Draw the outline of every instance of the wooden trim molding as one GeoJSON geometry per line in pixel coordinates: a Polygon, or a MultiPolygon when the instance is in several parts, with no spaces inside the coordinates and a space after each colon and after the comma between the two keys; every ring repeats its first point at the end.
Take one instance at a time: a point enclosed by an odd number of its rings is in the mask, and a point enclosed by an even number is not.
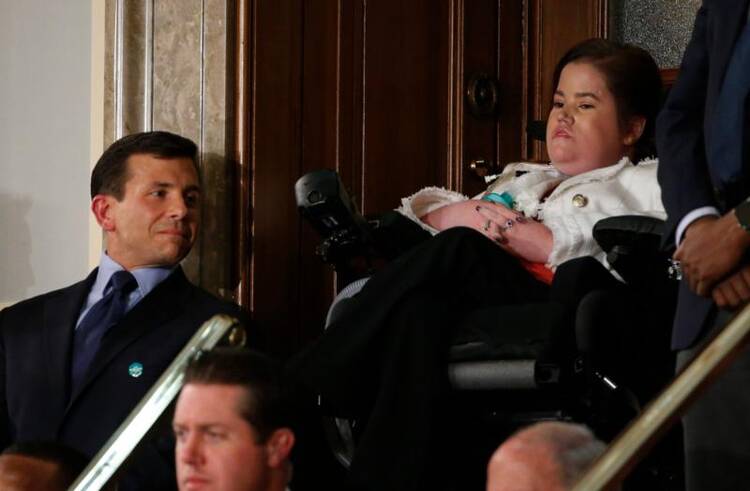
{"type": "Polygon", "coordinates": [[[240,306],[251,309],[251,302],[252,254],[246,254],[252,246],[251,207],[251,157],[250,138],[252,126],[252,95],[251,91],[252,81],[252,13],[255,4],[254,0],[237,0],[236,20],[234,106],[233,114],[234,120],[233,157],[238,169],[237,189],[236,191],[237,221],[236,225],[237,237],[236,262],[239,276],[235,293],[235,299],[240,306]]]}
{"type": "Polygon", "coordinates": [[[447,125],[446,188],[451,189],[462,189],[463,185],[463,143],[462,138],[463,134],[464,108],[464,55],[463,51],[464,37],[464,0],[450,0],[449,5],[449,12],[448,16],[450,45],[449,49],[448,76],[447,82],[449,98],[447,106],[447,125]]]}
{"type": "Polygon", "coordinates": [[[594,19],[594,27],[596,37],[605,38],[605,39],[609,37],[609,4],[608,0],[594,0],[591,5],[593,12],[592,18],[594,19]]]}

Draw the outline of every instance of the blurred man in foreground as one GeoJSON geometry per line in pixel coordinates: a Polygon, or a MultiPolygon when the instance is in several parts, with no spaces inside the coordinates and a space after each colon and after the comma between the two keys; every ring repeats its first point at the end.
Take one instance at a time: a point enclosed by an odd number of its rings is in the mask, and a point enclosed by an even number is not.
{"type": "Polygon", "coordinates": [[[582,477],[585,471],[604,450],[606,445],[596,439],[589,429],[581,425],[555,422],[545,422],[536,424],[521,430],[508,439],[495,451],[488,465],[487,491],[567,491],[582,477]]]}
{"type": "Polygon", "coordinates": [[[185,383],[176,405],[173,427],[177,442],[175,455],[179,490],[246,491],[285,491],[291,478],[292,468],[289,457],[296,438],[291,428],[291,404],[277,365],[265,356],[250,351],[218,349],[204,354],[191,364],[186,372],[185,383]]]}

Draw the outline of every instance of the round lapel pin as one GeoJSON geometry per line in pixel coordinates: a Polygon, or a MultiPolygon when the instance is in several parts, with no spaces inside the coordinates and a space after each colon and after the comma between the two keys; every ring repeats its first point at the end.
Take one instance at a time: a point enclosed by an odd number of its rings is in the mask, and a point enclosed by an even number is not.
{"type": "Polygon", "coordinates": [[[134,362],[129,365],[128,370],[129,375],[134,378],[137,378],[141,376],[143,372],[143,365],[138,362],[134,362]]]}

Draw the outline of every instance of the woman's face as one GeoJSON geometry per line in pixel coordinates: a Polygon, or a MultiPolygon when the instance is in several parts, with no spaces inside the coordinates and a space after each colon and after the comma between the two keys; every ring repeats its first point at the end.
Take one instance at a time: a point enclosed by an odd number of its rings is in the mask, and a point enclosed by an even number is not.
{"type": "Polygon", "coordinates": [[[553,105],[548,118],[546,137],[547,148],[552,164],[560,171],[568,175],[576,175],[598,168],[615,164],[620,158],[628,153],[629,147],[636,139],[631,131],[624,132],[619,128],[615,98],[608,88],[603,75],[591,63],[581,62],[573,62],[563,68],[554,96],[553,105]]]}

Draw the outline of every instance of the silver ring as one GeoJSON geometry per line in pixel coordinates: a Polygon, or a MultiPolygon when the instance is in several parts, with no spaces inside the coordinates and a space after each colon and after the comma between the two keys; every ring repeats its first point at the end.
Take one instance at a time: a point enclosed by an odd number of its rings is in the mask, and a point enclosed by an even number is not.
{"type": "Polygon", "coordinates": [[[513,228],[515,222],[511,219],[508,219],[505,223],[503,230],[509,230],[512,228],[513,228]]]}
{"type": "Polygon", "coordinates": [[[487,220],[484,226],[483,225],[483,229],[485,232],[489,230],[491,224],[491,220],[487,220]]]}
{"type": "Polygon", "coordinates": [[[669,257],[668,262],[668,271],[667,269],[669,279],[679,281],[683,279],[683,273],[680,262],[669,257]]]}

